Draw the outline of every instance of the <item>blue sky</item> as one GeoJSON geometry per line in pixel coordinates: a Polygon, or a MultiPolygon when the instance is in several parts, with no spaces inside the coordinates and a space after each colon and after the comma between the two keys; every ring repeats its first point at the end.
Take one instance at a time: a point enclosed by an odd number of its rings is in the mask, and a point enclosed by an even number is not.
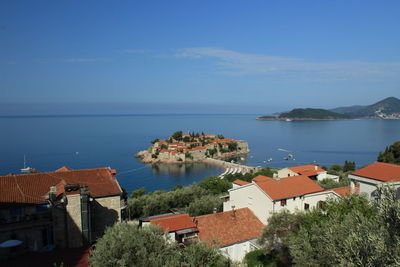
{"type": "Polygon", "coordinates": [[[356,104],[370,104],[389,96],[400,97],[400,1],[188,1],[29,1],[1,0],[0,5],[0,83],[2,103],[143,103],[176,104],[246,105],[249,111],[254,107],[254,112],[284,110],[295,107],[332,107],[356,104]]]}

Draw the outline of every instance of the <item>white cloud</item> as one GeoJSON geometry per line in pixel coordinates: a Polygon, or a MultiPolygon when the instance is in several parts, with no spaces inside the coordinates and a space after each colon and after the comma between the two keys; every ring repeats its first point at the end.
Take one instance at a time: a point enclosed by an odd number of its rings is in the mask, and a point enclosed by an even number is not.
{"type": "Polygon", "coordinates": [[[390,77],[398,79],[400,76],[400,62],[379,62],[357,61],[343,61],[315,62],[300,58],[287,57],[240,53],[235,51],[218,48],[206,47],[196,47],[192,48],[185,48],[180,50],[175,55],[176,57],[197,59],[206,58],[212,58],[216,61],[216,65],[219,69],[218,73],[233,75],[268,75],[298,77],[307,77],[313,79],[329,78],[339,80],[360,79],[360,78],[377,80],[390,77]]]}

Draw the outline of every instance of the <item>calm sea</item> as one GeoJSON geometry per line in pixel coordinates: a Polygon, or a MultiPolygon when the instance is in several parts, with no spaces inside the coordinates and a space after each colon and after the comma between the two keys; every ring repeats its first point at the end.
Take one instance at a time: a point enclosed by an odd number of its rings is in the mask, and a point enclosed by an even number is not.
{"type": "Polygon", "coordinates": [[[316,162],[322,165],[342,164],[346,160],[354,161],[360,166],[376,161],[377,153],[395,141],[400,140],[400,120],[360,120],[338,121],[256,121],[256,115],[115,115],[107,116],[1,117],[0,148],[0,175],[11,173],[18,173],[23,166],[23,156],[26,155],[27,165],[41,171],[50,171],[65,165],[72,168],[91,168],[109,166],[117,169],[119,182],[128,192],[143,186],[149,191],[160,189],[170,190],[176,184],[188,185],[201,180],[207,176],[220,174],[224,171],[219,167],[202,164],[172,165],[161,164],[155,166],[145,165],[132,156],[138,151],[146,149],[154,138],[165,138],[177,130],[222,134],[229,137],[248,141],[251,151],[245,160],[248,165],[257,166],[283,167],[316,162]],[[290,153],[294,155],[293,159],[283,160],[290,153]],[[268,157],[274,159],[269,163],[265,162],[268,157]]]}

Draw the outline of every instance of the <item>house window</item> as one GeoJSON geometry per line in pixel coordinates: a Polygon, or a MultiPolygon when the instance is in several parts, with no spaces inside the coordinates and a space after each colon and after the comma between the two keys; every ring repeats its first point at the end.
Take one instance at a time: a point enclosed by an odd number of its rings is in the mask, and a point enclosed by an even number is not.
{"type": "Polygon", "coordinates": [[[304,204],[304,209],[307,210],[309,209],[309,204],[307,203],[304,204]]]}
{"type": "Polygon", "coordinates": [[[296,197],[293,197],[293,200],[296,200],[296,197]]]}
{"type": "Polygon", "coordinates": [[[282,206],[286,206],[287,202],[286,204],[286,199],[282,199],[280,205],[282,206]]]}
{"type": "Polygon", "coordinates": [[[323,211],[324,205],[324,201],[318,201],[317,204],[317,208],[322,209],[323,211]]]}

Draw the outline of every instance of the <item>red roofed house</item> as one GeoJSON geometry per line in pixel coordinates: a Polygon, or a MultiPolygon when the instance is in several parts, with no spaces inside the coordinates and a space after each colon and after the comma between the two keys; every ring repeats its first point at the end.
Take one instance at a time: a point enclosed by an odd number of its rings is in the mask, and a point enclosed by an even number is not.
{"type": "Polygon", "coordinates": [[[273,213],[285,209],[291,212],[305,210],[321,205],[328,197],[341,197],[337,193],[331,190],[327,191],[325,190],[307,176],[297,176],[282,178],[271,178],[259,175],[253,179],[251,183],[234,188],[229,190],[229,196],[224,203],[224,211],[230,210],[234,207],[238,209],[247,207],[255,214],[262,223],[266,224],[268,219],[273,213]]]}
{"type": "Polygon", "coordinates": [[[257,248],[260,248],[256,241],[257,238],[261,236],[264,226],[248,207],[243,209],[233,210],[219,213],[215,213],[196,217],[191,217],[187,214],[175,214],[171,213],[152,216],[139,219],[139,226],[142,227],[151,224],[157,225],[170,236],[170,241],[174,241],[188,245],[199,240],[209,244],[218,246],[223,254],[236,261],[241,261],[244,257],[246,253],[257,248]]]}
{"type": "Polygon", "coordinates": [[[290,167],[284,168],[280,170],[278,170],[278,172],[277,176],[280,178],[295,176],[303,175],[308,177],[311,179],[320,181],[326,179],[332,179],[336,181],[339,181],[339,177],[335,175],[327,174],[327,171],[314,164],[308,164],[310,165],[305,165],[290,167]]]}
{"type": "Polygon", "coordinates": [[[264,226],[251,210],[247,208],[240,209],[211,214],[195,217],[195,222],[199,231],[198,238],[202,241],[212,245],[217,245],[224,254],[234,261],[241,261],[249,251],[260,248],[256,241],[262,234],[264,226]]]}
{"type": "Polygon", "coordinates": [[[142,227],[151,224],[157,225],[161,227],[162,231],[168,233],[171,241],[175,241],[186,245],[191,243],[194,239],[198,239],[197,238],[198,229],[192,218],[187,214],[177,214],[169,213],[167,214],[157,215],[139,219],[139,226],[142,227]]]}
{"type": "Polygon", "coordinates": [[[0,243],[10,239],[17,239],[23,241],[23,246],[28,249],[37,250],[51,249],[53,247],[80,247],[93,241],[102,235],[106,227],[112,225],[116,222],[121,220],[121,213],[125,206],[124,195],[116,179],[116,171],[109,168],[74,170],[64,167],[53,172],[35,173],[15,175],[0,176],[0,243]]]}
{"type": "Polygon", "coordinates": [[[232,188],[237,188],[244,185],[250,184],[251,183],[238,179],[237,179],[233,181],[232,184],[232,188]]]}
{"type": "Polygon", "coordinates": [[[377,194],[377,187],[382,184],[389,184],[394,185],[399,191],[400,183],[400,165],[378,162],[376,162],[356,171],[349,175],[351,182],[351,191],[354,191],[355,186],[358,185],[360,193],[366,193],[370,199],[375,199],[379,197],[377,194]]]}

